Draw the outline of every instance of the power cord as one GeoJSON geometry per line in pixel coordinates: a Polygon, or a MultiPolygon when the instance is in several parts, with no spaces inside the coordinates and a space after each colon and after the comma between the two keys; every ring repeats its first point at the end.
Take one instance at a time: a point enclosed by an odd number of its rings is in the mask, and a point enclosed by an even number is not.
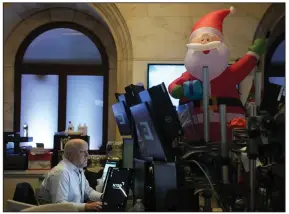
{"type": "Polygon", "coordinates": [[[213,193],[222,209],[223,209],[224,212],[225,210],[225,209],[221,202],[219,197],[211,181],[211,180],[203,168],[197,161],[193,160],[190,160],[186,162],[191,162],[197,165],[203,173],[208,181],[212,191],[213,191],[213,193]]]}

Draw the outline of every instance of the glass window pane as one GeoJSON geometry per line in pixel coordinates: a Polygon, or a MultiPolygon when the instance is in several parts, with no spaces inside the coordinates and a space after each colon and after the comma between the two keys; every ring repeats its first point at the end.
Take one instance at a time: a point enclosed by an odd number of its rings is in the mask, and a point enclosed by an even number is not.
{"type": "Polygon", "coordinates": [[[57,75],[46,75],[42,76],[38,75],[22,75],[21,90],[21,105],[20,132],[23,136],[23,128],[24,123],[28,123],[28,130],[29,136],[34,138],[32,145],[35,146],[35,143],[44,143],[45,148],[53,149],[53,144],[54,134],[57,130],[58,124],[58,82],[59,80],[57,75]]]}
{"type": "Polygon", "coordinates": [[[43,33],[33,40],[27,49],[24,56],[24,62],[45,63],[60,63],[77,64],[81,63],[88,64],[101,64],[101,56],[99,50],[89,37],[78,31],[72,29],[66,28],[56,28],[43,33]]]}
{"type": "Polygon", "coordinates": [[[83,125],[85,122],[88,127],[88,134],[90,137],[90,150],[98,150],[102,144],[103,117],[103,76],[67,76],[67,96],[66,119],[66,125],[70,121],[72,122],[76,131],[79,124],[83,125]]]}

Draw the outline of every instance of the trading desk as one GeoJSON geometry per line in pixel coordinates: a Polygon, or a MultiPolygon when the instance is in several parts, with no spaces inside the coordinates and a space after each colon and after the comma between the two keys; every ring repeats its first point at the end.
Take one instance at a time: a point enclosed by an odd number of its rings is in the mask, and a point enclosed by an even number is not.
{"type": "MultiPolygon", "coordinates": [[[[18,183],[26,182],[30,184],[37,193],[37,189],[39,189],[42,182],[45,176],[49,171],[50,170],[5,170],[3,174],[4,179],[3,184],[3,207],[5,211],[6,205],[6,201],[9,199],[13,199],[14,194],[16,187],[18,183]]],[[[103,168],[101,167],[98,167],[94,168],[89,168],[87,169],[93,172],[97,172],[103,168]]]]}

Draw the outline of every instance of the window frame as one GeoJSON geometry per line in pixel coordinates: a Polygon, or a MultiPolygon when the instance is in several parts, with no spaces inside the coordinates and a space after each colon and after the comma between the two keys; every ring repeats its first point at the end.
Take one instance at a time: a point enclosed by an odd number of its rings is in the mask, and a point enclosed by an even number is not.
{"type": "Polygon", "coordinates": [[[99,38],[86,28],[78,24],[67,22],[54,22],[40,26],[33,30],[24,40],[21,44],[17,52],[15,60],[14,95],[14,131],[19,132],[21,128],[20,125],[21,101],[21,80],[22,74],[49,75],[59,75],[58,108],[58,131],[64,131],[67,125],[66,122],[66,105],[67,75],[78,75],[82,76],[86,75],[97,76],[103,76],[104,80],[103,87],[103,110],[102,145],[96,153],[104,153],[106,149],[107,138],[108,134],[108,108],[109,70],[108,57],[104,47],[99,38]],[[24,62],[24,56],[27,49],[33,40],[46,31],[55,29],[56,28],[69,28],[80,32],[87,36],[96,46],[100,52],[101,58],[101,64],[80,64],[38,63],[24,62]]]}

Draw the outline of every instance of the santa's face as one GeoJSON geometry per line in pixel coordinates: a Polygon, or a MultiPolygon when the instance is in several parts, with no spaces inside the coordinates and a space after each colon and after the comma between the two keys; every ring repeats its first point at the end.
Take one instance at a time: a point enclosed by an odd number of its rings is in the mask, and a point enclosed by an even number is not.
{"type": "Polygon", "coordinates": [[[229,58],[229,51],[228,49],[219,36],[212,34],[203,33],[196,36],[192,38],[191,43],[187,45],[188,49],[185,59],[185,66],[188,72],[189,72],[195,77],[202,80],[202,66],[208,66],[209,76],[209,81],[213,80],[221,74],[226,68],[228,64],[229,58]]]}

